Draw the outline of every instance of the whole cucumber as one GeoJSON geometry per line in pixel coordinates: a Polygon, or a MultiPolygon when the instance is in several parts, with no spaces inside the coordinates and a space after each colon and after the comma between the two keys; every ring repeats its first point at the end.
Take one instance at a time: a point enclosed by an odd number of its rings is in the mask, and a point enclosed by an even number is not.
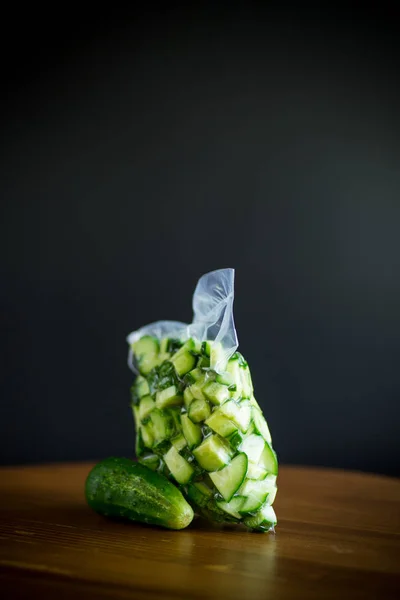
{"type": "Polygon", "coordinates": [[[162,475],[149,469],[145,466],[126,458],[119,458],[111,457],[100,462],[92,469],[86,480],[85,493],[88,504],[94,511],[105,516],[121,518],[164,527],[171,529],[181,529],[187,527],[191,522],[194,516],[192,508],[186,501],[178,488],[162,475]]]}

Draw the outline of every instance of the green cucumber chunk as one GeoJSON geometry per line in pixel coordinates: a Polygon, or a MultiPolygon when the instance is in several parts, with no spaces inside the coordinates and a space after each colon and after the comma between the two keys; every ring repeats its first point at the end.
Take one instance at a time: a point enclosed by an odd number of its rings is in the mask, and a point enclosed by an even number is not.
{"type": "Polygon", "coordinates": [[[197,446],[201,443],[202,437],[202,432],[200,426],[192,422],[192,421],[187,414],[181,414],[181,423],[183,434],[186,440],[188,447],[191,449],[197,446]]]}
{"type": "Polygon", "coordinates": [[[171,447],[168,451],[164,456],[164,460],[167,466],[175,480],[180,484],[185,484],[189,482],[192,478],[194,474],[194,469],[183,456],[181,456],[175,447],[171,445],[171,447]]]}
{"type": "Polygon", "coordinates": [[[245,453],[239,453],[229,464],[222,469],[218,471],[210,473],[209,475],[215,486],[221,494],[226,502],[230,502],[233,496],[241,486],[246,476],[248,464],[248,460],[245,453]]]}
{"type": "Polygon", "coordinates": [[[201,467],[207,471],[216,471],[227,465],[230,461],[231,451],[229,446],[223,439],[216,435],[209,435],[199,446],[193,450],[193,454],[201,467]]]}

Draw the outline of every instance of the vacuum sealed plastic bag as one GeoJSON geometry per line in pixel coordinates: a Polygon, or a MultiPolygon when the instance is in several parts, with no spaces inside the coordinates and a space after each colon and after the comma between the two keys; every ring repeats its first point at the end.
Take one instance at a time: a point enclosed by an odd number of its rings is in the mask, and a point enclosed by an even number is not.
{"type": "Polygon", "coordinates": [[[136,453],[140,462],[162,473],[177,484],[197,514],[214,521],[242,523],[251,529],[265,531],[272,530],[277,520],[272,506],[277,490],[276,483],[278,465],[267,423],[255,398],[249,366],[238,350],[238,342],[233,316],[234,284],[234,269],[221,269],[207,274],[200,278],[193,297],[194,318],[191,324],[172,321],[157,321],[130,334],[127,339],[129,346],[128,364],[137,376],[131,390],[131,399],[136,428],[136,453]]]}

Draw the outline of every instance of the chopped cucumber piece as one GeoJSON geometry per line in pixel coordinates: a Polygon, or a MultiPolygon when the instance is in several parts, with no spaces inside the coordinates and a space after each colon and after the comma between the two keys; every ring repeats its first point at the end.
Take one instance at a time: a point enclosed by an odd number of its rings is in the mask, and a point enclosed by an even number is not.
{"type": "Polygon", "coordinates": [[[242,393],[242,382],[241,369],[239,363],[238,357],[234,355],[228,362],[226,368],[227,372],[231,375],[233,382],[236,386],[235,398],[241,397],[242,393]]]}
{"type": "Polygon", "coordinates": [[[139,375],[136,380],[135,385],[137,394],[139,398],[141,398],[149,394],[149,386],[147,381],[144,377],[139,375]]]}
{"type": "Polygon", "coordinates": [[[167,439],[169,439],[175,433],[175,429],[173,420],[171,416],[167,413],[156,408],[151,411],[149,416],[153,425],[154,444],[155,446],[167,439]]]}
{"type": "Polygon", "coordinates": [[[255,430],[258,433],[263,437],[265,441],[271,444],[271,437],[269,429],[267,423],[260,410],[256,407],[252,405],[252,416],[254,424],[255,430]]]}
{"type": "Polygon", "coordinates": [[[186,484],[190,481],[194,474],[194,470],[190,464],[181,456],[174,446],[172,446],[165,455],[164,460],[166,464],[172,475],[178,483],[182,484],[186,484]]]}
{"type": "Polygon", "coordinates": [[[268,474],[268,472],[263,468],[255,464],[249,462],[247,476],[249,479],[258,480],[262,480],[266,478],[268,474]]]}
{"type": "Polygon", "coordinates": [[[176,354],[172,356],[171,361],[174,366],[179,377],[187,373],[193,369],[196,363],[196,359],[190,351],[183,347],[176,354]]]}
{"type": "Polygon", "coordinates": [[[204,372],[201,368],[196,368],[187,373],[185,377],[188,385],[190,385],[196,382],[197,381],[204,380],[204,372]]]}
{"type": "Polygon", "coordinates": [[[151,422],[150,423],[145,425],[143,423],[141,426],[141,433],[143,442],[145,447],[150,448],[152,448],[154,443],[154,439],[153,430],[151,422]]]}
{"type": "Polygon", "coordinates": [[[253,389],[250,372],[249,368],[247,366],[245,367],[241,366],[240,368],[240,372],[242,387],[242,397],[246,398],[250,398],[252,396],[253,390],[253,389]]]}
{"type": "Polygon", "coordinates": [[[222,468],[228,464],[230,460],[231,451],[227,443],[218,436],[216,435],[211,435],[204,440],[201,445],[194,449],[193,453],[200,466],[207,471],[216,471],[222,468]]]}
{"type": "Polygon", "coordinates": [[[277,521],[275,513],[271,505],[264,505],[259,512],[256,513],[256,515],[248,517],[244,519],[244,524],[248,527],[252,529],[259,529],[262,531],[267,531],[271,529],[276,525],[277,521]]]}
{"type": "Polygon", "coordinates": [[[184,402],[186,409],[189,409],[190,405],[194,398],[194,397],[190,389],[190,387],[186,387],[188,388],[185,388],[183,396],[184,396],[184,402]]]}
{"type": "Polygon", "coordinates": [[[214,342],[211,346],[210,356],[210,362],[213,367],[218,367],[218,370],[226,366],[226,362],[224,349],[221,343],[214,342]]]}
{"type": "Polygon", "coordinates": [[[235,402],[235,400],[231,399],[223,404],[218,410],[228,418],[233,421],[242,432],[246,433],[249,428],[250,424],[251,416],[251,411],[249,402],[245,401],[240,403],[235,402]]]}
{"type": "Polygon", "coordinates": [[[242,434],[238,431],[237,431],[230,436],[229,435],[228,440],[232,448],[237,451],[242,443],[244,438],[243,434],[242,434]]]}
{"type": "Polygon", "coordinates": [[[197,363],[197,367],[202,369],[206,369],[210,367],[210,360],[208,357],[204,356],[200,356],[197,363]]]}
{"type": "Polygon", "coordinates": [[[237,426],[224,415],[215,410],[211,415],[204,423],[209,427],[215,432],[224,437],[230,436],[237,431],[237,426]]]}
{"type": "Polygon", "coordinates": [[[170,406],[174,406],[179,405],[183,403],[183,395],[179,394],[176,386],[173,385],[156,393],[156,406],[161,409],[170,406]]]}
{"type": "Polygon", "coordinates": [[[209,417],[210,413],[210,408],[209,403],[205,400],[200,399],[196,399],[190,404],[189,411],[189,417],[194,423],[198,423],[205,420],[209,417]]]}
{"type": "Polygon", "coordinates": [[[245,438],[241,445],[240,450],[245,453],[248,457],[249,461],[256,464],[259,460],[262,453],[264,449],[265,443],[263,437],[257,434],[251,434],[245,438]]]}
{"type": "Polygon", "coordinates": [[[150,469],[154,471],[158,470],[158,469],[160,465],[160,457],[155,454],[146,454],[142,456],[141,456],[138,462],[146,466],[150,469]]]}
{"type": "Polygon", "coordinates": [[[203,391],[207,398],[216,405],[220,405],[224,403],[230,396],[229,390],[226,386],[219,383],[215,381],[210,381],[203,387],[203,391]]]}
{"type": "Polygon", "coordinates": [[[192,421],[187,414],[181,414],[181,422],[183,434],[187,442],[188,447],[191,449],[197,446],[201,443],[202,437],[202,431],[200,426],[192,422],[192,421]]]}
{"type": "Polygon", "coordinates": [[[178,435],[171,439],[171,443],[179,453],[187,444],[186,440],[183,434],[178,434],[178,435]]]}
{"type": "Polygon", "coordinates": [[[212,495],[212,490],[202,482],[190,483],[187,489],[187,495],[189,499],[200,507],[206,507],[212,495]]]}
{"type": "Polygon", "coordinates": [[[277,458],[276,454],[268,442],[265,442],[264,450],[263,451],[258,462],[258,465],[274,475],[278,475],[278,465],[277,458]]]}
{"type": "Polygon", "coordinates": [[[203,341],[201,345],[201,353],[205,356],[209,358],[211,355],[211,350],[212,342],[207,341],[203,341]]]}
{"type": "Polygon", "coordinates": [[[229,502],[221,501],[217,502],[217,506],[222,510],[237,519],[241,518],[240,510],[242,506],[246,499],[242,496],[234,496],[229,502]]]}
{"type": "Polygon", "coordinates": [[[216,381],[221,384],[229,387],[230,386],[235,385],[235,382],[233,377],[232,374],[226,371],[226,372],[216,374],[216,381]]]}
{"type": "Polygon", "coordinates": [[[155,406],[155,402],[154,401],[150,395],[145,395],[147,396],[142,397],[141,402],[140,400],[139,411],[140,421],[142,421],[146,419],[151,411],[153,410],[155,406]]]}
{"type": "Polygon", "coordinates": [[[242,484],[246,476],[247,471],[248,461],[246,454],[240,453],[226,466],[218,471],[210,473],[210,476],[215,486],[224,498],[226,502],[230,502],[233,496],[242,484]]]}
{"type": "Polygon", "coordinates": [[[205,400],[206,398],[205,394],[203,392],[203,388],[204,382],[203,380],[199,380],[194,384],[189,387],[190,390],[194,398],[200,400],[205,400]]]}
{"type": "Polygon", "coordinates": [[[157,339],[151,336],[144,336],[136,342],[132,344],[132,349],[141,375],[147,375],[158,363],[159,344],[157,339]]]}

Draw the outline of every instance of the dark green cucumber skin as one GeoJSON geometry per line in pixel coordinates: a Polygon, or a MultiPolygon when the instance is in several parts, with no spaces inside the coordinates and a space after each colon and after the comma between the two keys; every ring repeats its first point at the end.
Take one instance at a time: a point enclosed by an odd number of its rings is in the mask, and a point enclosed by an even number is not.
{"type": "Polygon", "coordinates": [[[100,462],[92,469],[87,478],[85,488],[86,501],[93,510],[101,515],[160,526],[171,529],[181,529],[187,527],[193,519],[193,511],[177,487],[162,475],[138,463],[126,458],[111,457],[100,462]]]}

